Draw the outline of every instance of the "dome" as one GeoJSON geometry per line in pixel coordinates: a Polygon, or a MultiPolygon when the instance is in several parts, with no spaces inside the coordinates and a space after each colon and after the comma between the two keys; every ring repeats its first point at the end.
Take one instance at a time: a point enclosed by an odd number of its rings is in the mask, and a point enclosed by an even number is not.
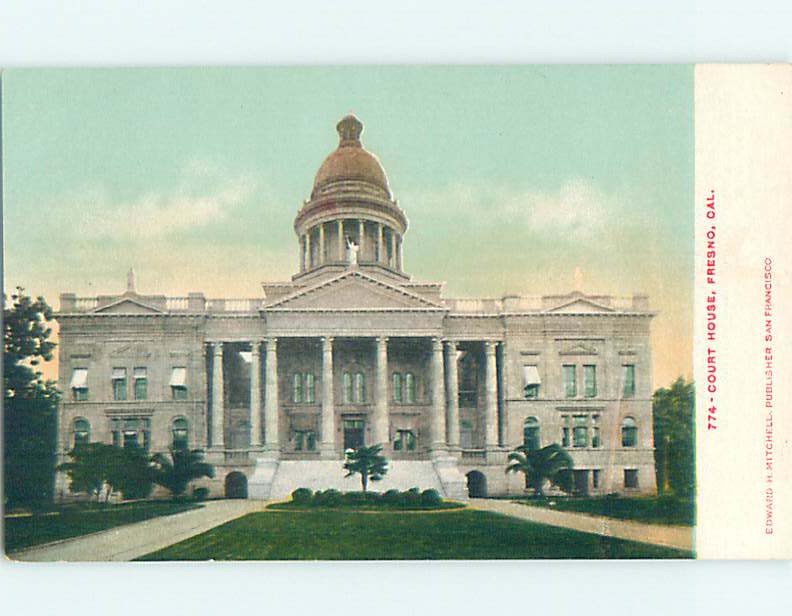
{"type": "Polygon", "coordinates": [[[327,157],[320,167],[316,175],[312,192],[312,196],[316,196],[321,189],[335,182],[342,181],[358,181],[370,184],[385,191],[386,195],[390,198],[390,191],[386,174],[378,159],[374,155],[363,148],[360,138],[364,125],[353,115],[348,115],[339,121],[336,128],[339,134],[340,140],[338,148],[327,157]]]}

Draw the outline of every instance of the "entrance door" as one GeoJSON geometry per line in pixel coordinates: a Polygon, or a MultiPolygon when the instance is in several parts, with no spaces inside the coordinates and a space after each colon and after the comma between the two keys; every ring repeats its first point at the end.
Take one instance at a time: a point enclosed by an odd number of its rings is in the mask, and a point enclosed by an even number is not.
{"type": "Polygon", "coordinates": [[[588,484],[589,472],[588,470],[573,470],[574,484],[574,490],[576,494],[580,495],[587,496],[589,492],[588,484]]]}
{"type": "Polygon", "coordinates": [[[364,433],[365,425],[363,420],[349,420],[345,419],[343,422],[344,438],[344,450],[351,449],[356,449],[364,445],[364,433]]]}

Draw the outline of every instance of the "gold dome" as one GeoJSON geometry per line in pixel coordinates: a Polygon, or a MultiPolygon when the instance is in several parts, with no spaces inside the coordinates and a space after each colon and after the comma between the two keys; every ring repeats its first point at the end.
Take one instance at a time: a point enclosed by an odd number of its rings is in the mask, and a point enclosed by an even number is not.
{"type": "Polygon", "coordinates": [[[346,181],[358,181],[373,185],[385,191],[386,195],[390,198],[390,191],[386,174],[378,159],[374,155],[363,148],[360,138],[363,128],[362,123],[353,115],[348,115],[339,121],[336,128],[339,134],[340,140],[338,148],[327,157],[317,172],[313,187],[312,196],[316,196],[321,189],[335,182],[346,181]]]}

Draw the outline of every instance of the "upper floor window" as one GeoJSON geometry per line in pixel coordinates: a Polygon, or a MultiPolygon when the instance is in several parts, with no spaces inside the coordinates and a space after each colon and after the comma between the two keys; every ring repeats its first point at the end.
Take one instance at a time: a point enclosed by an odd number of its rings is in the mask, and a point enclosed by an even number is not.
{"type": "Polygon", "coordinates": [[[186,379],[187,371],[186,367],[178,366],[172,368],[171,377],[169,383],[171,390],[173,400],[187,400],[187,390],[186,379]]]}
{"type": "Polygon", "coordinates": [[[584,393],[586,398],[593,398],[597,396],[597,384],[596,365],[583,365],[584,373],[584,393]]]}
{"type": "Polygon", "coordinates": [[[73,444],[75,448],[81,445],[87,445],[90,441],[90,430],[91,432],[90,424],[85,418],[76,418],[73,423],[73,444]]]}
{"type": "Polygon", "coordinates": [[[186,419],[182,417],[180,417],[173,420],[172,427],[172,445],[173,449],[188,449],[188,439],[189,435],[188,428],[188,423],[186,419]]]}
{"type": "Polygon", "coordinates": [[[122,367],[118,367],[113,369],[112,375],[113,393],[113,399],[116,401],[123,401],[127,400],[127,369],[122,367]]]}
{"type": "Polygon", "coordinates": [[[402,375],[398,372],[394,372],[392,376],[393,401],[397,403],[403,402],[403,392],[402,385],[403,387],[402,375]]]}
{"type": "Polygon", "coordinates": [[[410,372],[406,373],[404,378],[405,390],[405,403],[410,404],[415,404],[417,396],[416,387],[416,382],[415,375],[410,372]]]}
{"type": "Polygon", "coordinates": [[[634,397],[636,389],[635,376],[635,365],[631,364],[622,366],[623,374],[623,389],[622,391],[623,397],[634,397]]]}
{"type": "Polygon", "coordinates": [[[298,372],[293,374],[292,379],[292,401],[295,403],[307,403],[311,404],[315,402],[315,396],[316,390],[315,381],[315,377],[313,373],[304,373],[298,372]]]}
{"type": "Polygon", "coordinates": [[[134,396],[135,400],[146,400],[147,398],[148,385],[147,376],[147,368],[143,367],[138,367],[133,369],[134,387],[134,396]]]}
{"type": "Polygon", "coordinates": [[[361,372],[356,372],[354,380],[354,403],[364,403],[366,400],[366,394],[365,375],[361,372]]]}
{"type": "Polygon", "coordinates": [[[459,406],[462,408],[476,408],[478,401],[478,363],[474,354],[464,350],[459,360],[459,406]]]}
{"type": "Polygon", "coordinates": [[[88,372],[87,368],[74,368],[72,374],[70,385],[73,393],[73,399],[76,401],[84,401],[88,400],[88,386],[87,382],[88,372]]]}
{"type": "Polygon", "coordinates": [[[527,417],[524,423],[524,446],[530,451],[538,450],[541,446],[539,420],[535,417],[527,417]]]}
{"type": "Polygon", "coordinates": [[[538,398],[541,381],[538,370],[537,365],[527,365],[523,367],[523,397],[526,399],[534,399],[538,398]]]}
{"type": "Polygon", "coordinates": [[[637,424],[633,417],[625,417],[622,423],[621,434],[622,432],[622,447],[635,447],[637,444],[637,424]]]}
{"type": "Polygon", "coordinates": [[[565,397],[570,398],[577,397],[576,365],[563,365],[562,368],[564,392],[565,397]]]}

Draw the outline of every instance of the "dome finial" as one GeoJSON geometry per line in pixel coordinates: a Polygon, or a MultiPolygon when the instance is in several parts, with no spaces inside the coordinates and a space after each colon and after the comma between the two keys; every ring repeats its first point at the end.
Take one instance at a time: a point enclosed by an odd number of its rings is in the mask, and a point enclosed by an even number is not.
{"type": "Polygon", "coordinates": [[[349,114],[340,120],[336,126],[340,139],[339,147],[345,146],[362,147],[360,140],[360,136],[363,129],[363,124],[355,115],[349,114]]]}

